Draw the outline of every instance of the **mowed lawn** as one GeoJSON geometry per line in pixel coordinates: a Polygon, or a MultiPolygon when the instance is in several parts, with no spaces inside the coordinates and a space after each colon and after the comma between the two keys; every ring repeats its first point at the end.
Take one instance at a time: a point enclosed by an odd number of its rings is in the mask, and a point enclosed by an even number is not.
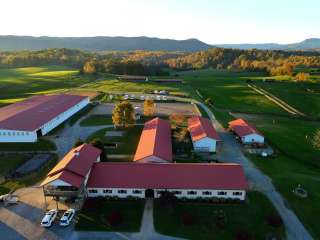
{"type": "Polygon", "coordinates": [[[115,76],[111,75],[106,75],[99,78],[99,81],[86,85],[85,89],[91,90],[95,90],[103,92],[115,92],[115,93],[119,92],[142,93],[146,93],[155,90],[165,90],[170,91],[171,94],[188,95],[191,91],[191,87],[187,84],[182,84],[184,83],[178,84],[173,83],[165,84],[161,84],[153,82],[133,82],[117,80],[115,76]]]}
{"type": "Polygon", "coordinates": [[[300,111],[311,117],[316,118],[320,118],[320,82],[310,82],[302,84],[290,81],[277,81],[273,83],[265,83],[261,81],[258,81],[257,84],[259,86],[286,102],[300,111]]]}
{"type": "Polygon", "coordinates": [[[144,201],[140,200],[107,200],[102,198],[98,198],[92,199],[88,198],[84,205],[82,209],[78,215],[78,219],[76,224],[75,229],[79,231],[95,231],[134,232],[138,232],[140,229],[144,205],[144,201]],[[110,220],[113,213],[120,217],[119,222],[115,225],[110,224],[110,220]]]}
{"type": "Polygon", "coordinates": [[[196,240],[221,239],[236,239],[235,236],[238,232],[248,232],[252,238],[249,239],[265,239],[268,234],[272,233],[281,239],[284,239],[284,227],[275,228],[268,225],[267,222],[267,218],[271,215],[276,214],[276,211],[268,200],[261,194],[257,192],[249,192],[245,203],[239,204],[225,204],[195,203],[179,202],[172,212],[166,209],[163,209],[158,201],[155,202],[154,219],[155,229],[162,234],[196,240]],[[222,211],[225,215],[225,227],[221,227],[216,224],[216,213],[222,211]],[[183,216],[188,215],[193,219],[193,223],[189,225],[185,225],[183,222],[183,216]]]}
{"type": "MultiPolygon", "coordinates": [[[[219,121],[226,127],[228,120],[235,119],[229,113],[230,111],[236,113],[250,113],[236,116],[243,117],[253,124],[262,132],[266,135],[268,141],[276,150],[277,154],[275,158],[265,159],[257,158],[250,156],[256,165],[269,176],[272,178],[276,187],[286,199],[288,204],[295,212],[311,233],[316,238],[320,238],[320,230],[317,225],[317,217],[320,213],[320,174],[320,162],[319,160],[320,152],[312,148],[311,141],[312,137],[317,129],[320,129],[320,123],[296,119],[291,117],[279,107],[264,97],[256,93],[247,87],[246,79],[261,79],[265,77],[261,74],[257,73],[229,73],[224,71],[207,70],[203,71],[187,72],[181,74],[191,85],[194,89],[198,89],[205,99],[208,97],[212,98],[213,104],[212,110],[219,121]],[[302,199],[294,195],[291,191],[300,184],[307,189],[309,196],[307,199],[302,199]]],[[[300,89],[295,92],[299,85],[290,81],[290,77],[285,76],[276,77],[277,80],[283,80],[282,83],[263,84],[271,87],[275,85],[275,89],[281,94],[281,90],[276,87],[285,84],[281,88],[285,89],[288,86],[283,96],[288,96],[290,100],[283,98],[287,102],[302,111],[313,115],[317,113],[317,106],[318,102],[300,89]],[[298,104],[304,108],[299,109],[298,104]],[[291,97],[290,89],[293,92],[291,97]],[[315,109],[313,113],[313,106],[315,109]]],[[[317,93],[313,93],[316,97],[317,93]]]]}
{"type": "Polygon", "coordinates": [[[292,119],[284,117],[264,116],[242,116],[244,117],[259,128],[267,138],[269,143],[276,149],[276,156],[272,158],[250,157],[259,168],[263,170],[266,174],[272,178],[274,183],[277,188],[287,200],[289,205],[303,222],[311,233],[316,238],[320,238],[320,231],[317,220],[320,213],[320,160],[319,162],[320,151],[314,149],[311,144],[311,139],[316,130],[320,128],[320,123],[304,121],[296,119],[292,119]],[[299,184],[308,191],[308,197],[304,199],[297,196],[292,192],[299,184]]]}
{"type": "Polygon", "coordinates": [[[97,138],[102,140],[102,142],[106,144],[111,143],[116,143],[118,144],[117,148],[113,149],[107,149],[107,153],[110,154],[115,154],[134,155],[139,142],[139,141],[143,127],[143,125],[140,125],[136,126],[130,127],[126,129],[120,129],[108,128],[100,130],[92,134],[87,140],[87,142],[89,142],[94,139],[97,138]],[[121,131],[123,136],[106,137],[106,133],[109,131],[121,131]]]}
{"type": "Polygon", "coordinates": [[[264,75],[257,73],[250,73],[244,72],[236,73],[224,71],[210,70],[203,70],[199,71],[189,71],[180,73],[181,76],[192,86],[194,90],[198,90],[204,99],[211,98],[215,108],[228,111],[255,113],[287,114],[282,109],[248,87],[246,81],[247,80],[253,77],[260,77],[264,75]]]}
{"type": "Polygon", "coordinates": [[[19,101],[30,96],[34,94],[49,93],[60,91],[67,89],[73,88],[92,81],[91,77],[78,76],[78,69],[68,67],[60,66],[47,66],[45,67],[30,67],[20,68],[0,69],[0,105],[8,104],[14,102],[19,101]]]}

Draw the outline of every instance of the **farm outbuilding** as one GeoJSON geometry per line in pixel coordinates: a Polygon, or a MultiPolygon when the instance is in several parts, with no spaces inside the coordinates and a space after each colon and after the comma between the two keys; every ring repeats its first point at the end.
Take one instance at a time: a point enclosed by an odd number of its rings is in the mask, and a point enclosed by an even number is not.
{"type": "Polygon", "coordinates": [[[194,149],[197,152],[216,152],[217,150],[217,146],[218,142],[222,142],[220,137],[213,126],[210,120],[202,117],[197,116],[188,119],[188,129],[190,133],[191,136],[194,149]]]}
{"type": "Polygon", "coordinates": [[[88,96],[82,96],[63,94],[57,95],[45,95],[32,97],[23,101],[4,107],[0,109],[0,142],[36,142],[40,136],[45,135],[66,120],[89,104],[90,101],[88,96]]]}
{"type": "Polygon", "coordinates": [[[169,122],[159,118],[155,118],[145,123],[139,142],[134,158],[134,162],[153,163],[161,163],[172,162],[172,154],[171,131],[171,127],[169,122]]]}
{"type": "Polygon", "coordinates": [[[189,199],[204,198],[219,198],[245,200],[246,192],[248,185],[243,169],[239,164],[201,164],[197,163],[193,164],[181,163],[156,163],[152,164],[144,163],[139,164],[127,163],[113,163],[102,162],[94,164],[87,185],[88,197],[100,197],[98,196],[125,198],[129,197],[144,198],[148,197],[155,198],[160,197],[162,192],[166,191],[174,193],[177,198],[185,198],[189,199]]]}
{"type": "Polygon", "coordinates": [[[264,140],[265,140],[264,136],[255,128],[244,120],[242,119],[239,119],[229,122],[229,129],[235,133],[239,138],[243,144],[264,144],[264,140]]]}
{"type": "Polygon", "coordinates": [[[94,147],[88,144],[84,144],[80,146],[75,148],[74,148],[66,154],[52,170],[48,173],[46,177],[41,184],[45,196],[60,197],[79,197],[82,195],[86,195],[85,187],[87,183],[93,164],[100,161],[101,150],[94,147]]]}

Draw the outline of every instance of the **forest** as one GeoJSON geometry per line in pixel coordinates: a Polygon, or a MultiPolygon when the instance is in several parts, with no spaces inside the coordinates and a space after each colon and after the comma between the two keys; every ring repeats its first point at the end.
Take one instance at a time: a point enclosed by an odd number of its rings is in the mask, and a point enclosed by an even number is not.
{"type": "Polygon", "coordinates": [[[116,74],[147,75],[168,75],[169,69],[178,71],[182,70],[203,69],[209,68],[220,69],[224,69],[236,71],[243,70],[251,72],[259,71],[267,73],[271,75],[292,75],[294,67],[305,67],[320,68],[320,52],[314,51],[294,51],[272,50],[258,50],[256,49],[246,50],[219,48],[213,48],[208,50],[191,53],[181,52],[157,51],[146,51],[142,50],[132,51],[90,52],[79,50],[63,49],[49,49],[37,51],[12,51],[0,52],[0,67],[4,68],[13,67],[22,67],[52,65],[64,65],[79,68],[83,74],[95,74],[101,72],[116,74]]]}

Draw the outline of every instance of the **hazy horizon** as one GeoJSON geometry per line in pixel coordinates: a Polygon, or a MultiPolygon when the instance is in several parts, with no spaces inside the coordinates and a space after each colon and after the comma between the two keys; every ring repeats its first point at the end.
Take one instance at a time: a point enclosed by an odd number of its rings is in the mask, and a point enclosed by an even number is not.
{"type": "Polygon", "coordinates": [[[315,38],[320,37],[320,33],[317,28],[320,23],[320,19],[317,12],[320,7],[320,2],[315,0],[300,1],[296,0],[284,0],[280,2],[275,0],[264,1],[246,0],[241,1],[231,0],[221,2],[216,0],[191,0],[187,1],[177,0],[173,1],[167,0],[156,0],[152,1],[142,0],[112,0],[108,1],[90,0],[70,0],[66,1],[60,0],[53,1],[45,0],[3,0],[0,4],[2,11],[0,18],[1,24],[0,35],[67,37],[119,36],[128,37],[142,36],[181,40],[195,38],[209,44],[220,44],[251,43],[255,44],[264,43],[274,43],[285,44],[299,42],[309,38],[315,38]]]}

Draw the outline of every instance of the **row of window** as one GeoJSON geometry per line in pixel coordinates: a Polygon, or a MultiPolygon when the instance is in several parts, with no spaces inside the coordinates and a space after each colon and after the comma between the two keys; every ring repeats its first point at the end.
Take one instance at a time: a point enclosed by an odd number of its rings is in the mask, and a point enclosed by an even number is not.
{"type": "Polygon", "coordinates": [[[24,135],[28,136],[29,134],[29,132],[0,132],[0,136],[26,136],[24,135]]]}
{"type": "MultiPolygon", "coordinates": [[[[116,191],[118,194],[126,194],[128,191],[124,189],[120,189],[116,191]]],[[[113,190],[111,189],[105,189],[104,188],[103,193],[108,194],[112,194],[113,192],[113,190]]],[[[135,194],[140,194],[143,192],[140,190],[133,190],[132,193],[135,194]]],[[[98,193],[98,190],[94,189],[91,189],[87,192],[92,193],[98,193]]]]}
{"type": "MultiPolygon", "coordinates": [[[[105,189],[104,188],[103,193],[108,194],[112,194],[114,190],[110,189],[105,189]]],[[[202,195],[208,196],[211,196],[213,193],[210,191],[204,191],[203,190],[202,195]]],[[[128,191],[124,189],[121,189],[117,190],[118,195],[119,194],[126,194],[127,192],[128,191]]],[[[218,191],[217,194],[219,196],[223,196],[227,195],[227,192],[225,191],[218,191]]],[[[192,191],[187,191],[187,195],[197,195],[197,191],[193,191],[191,190],[192,191]]],[[[232,195],[235,196],[242,196],[243,192],[233,192],[232,195]]],[[[140,194],[143,192],[140,190],[133,190],[132,193],[135,194],[140,194]]],[[[90,189],[89,192],[90,193],[98,193],[98,190],[94,189],[90,189]]],[[[182,193],[182,191],[174,191],[174,194],[177,195],[181,195],[182,193]]],[[[166,192],[162,190],[158,190],[157,193],[160,194],[164,192],[166,192]]]]}

